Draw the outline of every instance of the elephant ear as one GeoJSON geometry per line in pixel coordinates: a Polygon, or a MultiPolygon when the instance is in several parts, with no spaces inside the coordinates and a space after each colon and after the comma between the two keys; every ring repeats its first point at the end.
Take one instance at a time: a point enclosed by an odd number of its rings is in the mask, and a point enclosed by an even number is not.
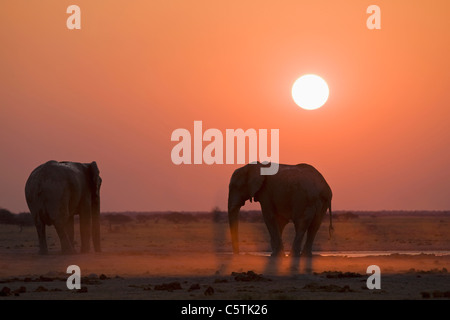
{"type": "Polygon", "coordinates": [[[94,161],[89,164],[89,171],[91,180],[92,192],[93,197],[99,198],[100,196],[100,187],[102,180],[99,175],[99,170],[96,162],[94,161]]]}
{"type": "Polygon", "coordinates": [[[252,198],[255,197],[255,201],[257,201],[256,194],[261,188],[262,187],[265,180],[265,176],[260,174],[260,164],[258,163],[256,164],[249,164],[248,179],[248,184],[250,196],[250,201],[252,201],[252,198]]]}

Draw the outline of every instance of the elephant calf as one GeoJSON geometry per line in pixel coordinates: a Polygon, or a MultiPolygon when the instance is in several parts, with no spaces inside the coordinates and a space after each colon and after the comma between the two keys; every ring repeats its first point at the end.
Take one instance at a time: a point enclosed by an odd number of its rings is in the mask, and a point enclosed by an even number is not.
{"type": "Polygon", "coordinates": [[[292,245],[291,256],[297,256],[301,255],[311,256],[312,244],[327,209],[330,211],[330,234],[332,229],[331,207],[332,191],[324,178],[315,168],[308,164],[288,165],[280,164],[278,172],[273,175],[261,175],[261,168],[269,165],[258,163],[248,164],[235,170],[230,180],[228,202],[228,210],[233,252],[239,253],[238,234],[238,216],[240,209],[247,200],[260,202],[263,217],[271,238],[272,256],[285,255],[281,236],[284,228],[290,219],[294,223],[296,235],[292,245]],[[301,253],[301,244],[305,233],[307,233],[306,241],[301,253]]]}
{"type": "Polygon", "coordinates": [[[74,253],[74,215],[79,215],[80,219],[81,247],[81,252],[88,252],[90,248],[90,240],[92,235],[95,251],[101,251],[100,244],[100,188],[102,180],[99,175],[99,170],[96,162],[87,163],[48,161],[35,169],[30,175],[26,183],[25,190],[26,200],[34,221],[37,231],[39,240],[40,254],[48,254],[45,225],[54,225],[60,240],[62,253],[67,254],[74,253]]]}

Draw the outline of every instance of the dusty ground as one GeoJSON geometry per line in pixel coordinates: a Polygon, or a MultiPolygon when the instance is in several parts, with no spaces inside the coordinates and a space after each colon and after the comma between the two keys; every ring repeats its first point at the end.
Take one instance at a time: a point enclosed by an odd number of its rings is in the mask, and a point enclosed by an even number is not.
{"type": "MultiPolygon", "coordinates": [[[[134,221],[122,226],[102,226],[102,240],[103,252],[65,256],[59,255],[59,242],[53,227],[48,229],[49,256],[38,256],[37,237],[34,228],[28,227],[19,232],[19,227],[0,225],[0,290],[0,299],[252,299],[450,299],[450,255],[439,256],[431,251],[450,251],[450,215],[434,216],[384,216],[364,215],[351,219],[334,221],[335,232],[331,240],[328,239],[328,216],[319,232],[314,249],[318,254],[325,251],[418,251],[424,253],[417,255],[394,254],[364,257],[322,256],[294,261],[289,258],[275,260],[259,253],[269,251],[267,231],[262,223],[240,223],[241,255],[235,256],[231,255],[228,227],[226,223],[207,220],[174,222],[161,219],[151,219],[145,222],[134,221]],[[67,265],[80,265],[83,289],[79,291],[66,289],[67,265]],[[368,290],[366,286],[367,275],[366,270],[369,265],[378,265],[381,269],[381,290],[368,290]]],[[[289,224],[284,234],[285,246],[288,251],[293,237],[293,228],[289,224]]]]}

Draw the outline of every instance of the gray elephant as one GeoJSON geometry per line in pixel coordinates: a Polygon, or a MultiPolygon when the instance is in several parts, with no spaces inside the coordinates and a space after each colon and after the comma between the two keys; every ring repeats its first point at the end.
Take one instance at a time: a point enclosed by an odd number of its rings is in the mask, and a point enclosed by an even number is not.
{"type": "Polygon", "coordinates": [[[60,240],[62,253],[67,254],[75,253],[74,244],[74,215],[79,215],[80,221],[81,245],[81,252],[89,252],[91,235],[96,253],[101,251],[100,242],[100,188],[102,180],[99,175],[99,170],[96,162],[86,163],[48,161],[35,169],[30,175],[26,183],[25,190],[26,200],[34,221],[37,231],[39,240],[40,254],[47,254],[48,250],[45,231],[46,225],[54,225],[60,240]]]}
{"type": "Polygon", "coordinates": [[[271,164],[250,163],[235,170],[230,180],[229,188],[228,207],[229,222],[233,251],[235,253],[239,253],[238,234],[239,209],[245,204],[246,200],[260,202],[263,217],[271,238],[272,256],[285,256],[282,240],[283,229],[291,219],[294,223],[296,235],[291,250],[291,256],[298,257],[301,253],[305,256],[312,256],[312,243],[328,208],[330,213],[330,222],[329,229],[330,235],[332,228],[331,205],[332,191],[324,178],[315,168],[308,164],[288,165],[280,164],[278,172],[273,175],[261,175],[260,168],[271,164]],[[300,249],[305,232],[307,236],[303,250],[300,249]]]}

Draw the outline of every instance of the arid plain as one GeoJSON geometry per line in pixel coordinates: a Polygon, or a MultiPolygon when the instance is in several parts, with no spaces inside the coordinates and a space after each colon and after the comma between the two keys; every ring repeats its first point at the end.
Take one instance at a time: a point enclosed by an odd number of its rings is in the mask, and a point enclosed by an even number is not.
{"type": "MultiPolygon", "coordinates": [[[[330,239],[328,234],[329,216],[325,217],[313,248],[315,255],[312,259],[302,258],[294,260],[289,257],[278,259],[269,258],[269,236],[259,212],[242,212],[239,231],[241,255],[232,255],[226,212],[207,213],[152,213],[102,214],[102,252],[61,256],[58,237],[53,227],[47,228],[50,255],[39,256],[35,228],[31,226],[21,228],[16,225],[0,225],[0,299],[169,299],[281,299],[285,300],[304,299],[450,299],[450,212],[339,212],[334,215],[333,225],[335,231],[330,239]],[[69,290],[66,285],[68,265],[77,265],[81,268],[82,290],[69,290]],[[366,285],[367,277],[366,270],[369,265],[379,265],[381,272],[381,289],[369,290],[366,285]]],[[[289,250],[294,234],[293,225],[288,223],[283,236],[286,251],[289,250]]],[[[75,225],[76,240],[79,245],[79,228],[75,225]]]]}

